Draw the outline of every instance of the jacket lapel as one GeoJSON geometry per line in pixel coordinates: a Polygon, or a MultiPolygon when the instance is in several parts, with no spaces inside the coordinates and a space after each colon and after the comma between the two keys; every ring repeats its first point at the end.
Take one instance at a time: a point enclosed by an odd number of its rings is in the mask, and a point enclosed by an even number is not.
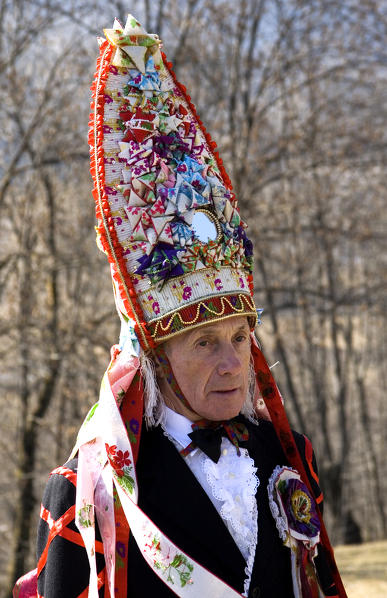
{"type": "Polygon", "coordinates": [[[165,437],[160,427],[149,431],[144,431],[137,466],[137,472],[140,491],[139,505],[163,532],[184,551],[206,568],[240,592],[243,590],[245,561],[227,528],[209,498],[184,461],[171,441],[165,437]]]}
{"type": "Polygon", "coordinates": [[[268,482],[276,466],[285,464],[285,457],[277,440],[271,423],[262,420],[250,433],[248,448],[257,468],[257,474],[260,481],[256,496],[258,513],[258,540],[250,588],[260,588],[262,595],[266,595],[270,587],[270,595],[287,596],[293,595],[291,589],[287,589],[290,577],[290,554],[289,549],[284,547],[281,540],[270,508],[267,489],[268,482]],[[278,594],[273,589],[278,582],[278,594]]]}

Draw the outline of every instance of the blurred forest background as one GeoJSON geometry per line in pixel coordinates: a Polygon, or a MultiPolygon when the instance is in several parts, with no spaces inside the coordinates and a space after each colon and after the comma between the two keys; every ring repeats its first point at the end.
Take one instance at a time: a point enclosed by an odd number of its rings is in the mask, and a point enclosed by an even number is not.
{"type": "Polygon", "coordinates": [[[93,203],[88,165],[87,127],[91,84],[98,50],[95,38],[118,17],[123,22],[130,11],[152,32],[157,32],[181,82],[185,84],[226,165],[254,242],[256,302],[265,309],[259,334],[270,363],[280,362],[274,369],[293,427],[308,434],[315,445],[326,502],[326,521],[334,543],[351,543],[387,538],[387,496],[386,305],[386,222],[387,4],[385,0],[132,0],[1,0],[0,5],[0,205],[1,223],[0,246],[1,459],[0,482],[0,593],[8,597],[13,580],[35,565],[35,533],[41,495],[50,470],[67,459],[81,421],[98,396],[100,381],[118,331],[107,261],[95,246],[93,203]]]}

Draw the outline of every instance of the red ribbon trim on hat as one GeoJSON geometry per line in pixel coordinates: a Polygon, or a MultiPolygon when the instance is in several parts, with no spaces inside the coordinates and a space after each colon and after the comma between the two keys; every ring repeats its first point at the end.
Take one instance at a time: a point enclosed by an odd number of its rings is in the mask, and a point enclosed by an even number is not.
{"type": "Polygon", "coordinates": [[[102,246],[112,266],[113,276],[117,283],[127,313],[135,319],[135,331],[141,345],[145,350],[154,347],[154,342],[147,329],[143,313],[137,299],[137,294],[127,270],[122,248],[118,239],[111,214],[109,202],[105,190],[105,177],[103,139],[103,124],[105,97],[104,93],[109,71],[111,57],[116,48],[107,41],[101,45],[94,81],[91,88],[92,98],[88,139],[90,147],[90,155],[91,165],[90,170],[94,184],[93,194],[96,204],[96,214],[99,221],[98,230],[102,246]]]}
{"type": "MultiPolygon", "coordinates": [[[[295,442],[281,399],[279,392],[268,365],[260,349],[253,342],[251,347],[257,382],[263,399],[267,407],[274,427],[284,452],[291,466],[295,468],[308,488],[312,496],[314,496],[304,465],[295,442]]],[[[321,525],[320,534],[321,543],[325,549],[329,566],[337,588],[339,598],[348,598],[342,582],[335,560],[332,547],[318,506],[316,509],[321,525]]]]}

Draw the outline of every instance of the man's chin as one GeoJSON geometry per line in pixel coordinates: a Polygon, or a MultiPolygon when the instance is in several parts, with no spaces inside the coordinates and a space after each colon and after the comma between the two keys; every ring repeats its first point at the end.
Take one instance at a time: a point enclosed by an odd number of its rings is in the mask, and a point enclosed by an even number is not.
{"type": "Polygon", "coordinates": [[[223,409],[218,409],[214,417],[210,418],[208,418],[214,421],[220,421],[229,420],[239,415],[241,409],[243,405],[243,402],[242,405],[230,406],[223,409]]]}

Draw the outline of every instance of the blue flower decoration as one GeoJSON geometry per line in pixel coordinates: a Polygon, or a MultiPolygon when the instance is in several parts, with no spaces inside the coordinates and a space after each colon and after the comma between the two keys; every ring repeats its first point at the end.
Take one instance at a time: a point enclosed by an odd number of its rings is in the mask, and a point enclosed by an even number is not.
{"type": "Polygon", "coordinates": [[[136,271],[136,274],[147,275],[153,284],[161,281],[165,282],[169,278],[182,275],[184,272],[179,260],[178,254],[181,248],[177,249],[165,243],[159,243],[153,250],[149,256],[145,255],[139,258],[140,266],[136,271]]]}
{"type": "Polygon", "coordinates": [[[158,72],[155,68],[154,63],[152,55],[148,60],[146,64],[146,71],[144,75],[139,71],[129,80],[128,84],[133,87],[137,88],[143,91],[161,91],[161,81],[158,72]]]}

